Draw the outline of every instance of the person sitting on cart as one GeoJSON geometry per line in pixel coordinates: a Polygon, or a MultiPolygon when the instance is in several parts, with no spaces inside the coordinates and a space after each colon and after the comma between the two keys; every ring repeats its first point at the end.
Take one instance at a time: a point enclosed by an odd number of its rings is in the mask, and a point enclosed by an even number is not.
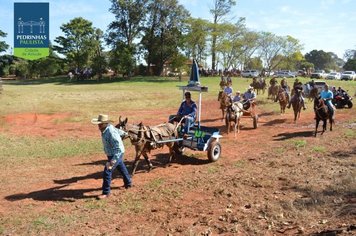
{"type": "Polygon", "coordinates": [[[233,99],[233,102],[241,102],[241,92],[239,91],[237,91],[236,94],[233,99]]]}
{"type": "Polygon", "coordinates": [[[250,108],[250,106],[254,106],[255,104],[256,97],[256,93],[254,92],[254,88],[251,86],[249,86],[248,90],[244,93],[243,98],[244,99],[242,103],[243,103],[243,108],[246,110],[250,108]]]}
{"type": "Polygon", "coordinates": [[[184,126],[182,130],[182,134],[187,134],[192,126],[193,126],[196,119],[197,106],[195,102],[191,99],[191,94],[188,90],[188,92],[185,92],[185,99],[181,104],[178,110],[177,115],[173,118],[175,119],[169,119],[173,122],[174,121],[179,122],[183,118],[182,122],[184,122],[184,126]]]}

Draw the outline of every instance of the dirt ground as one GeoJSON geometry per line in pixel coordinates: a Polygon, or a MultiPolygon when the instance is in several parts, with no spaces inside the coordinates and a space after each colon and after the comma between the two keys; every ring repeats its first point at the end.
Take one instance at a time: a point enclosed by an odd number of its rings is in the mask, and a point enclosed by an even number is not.
{"type": "MultiPolygon", "coordinates": [[[[216,101],[206,101],[203,105],[202,124],[219,128],[224,136],[221,140],[222,154],[217,162],[209,163],[205,153],[187,150],[182,157],[177,158],[170,165],[166,165],[168,148],[158,149],[151,153],[154,169],[148,173],[146,163],[142,159],[133,180],[134,187],[128,190],[122,189],[123,181],[117,174],[112,183],[112,196],[100,202],[94,198],[101,193],[101,179],[105,155],[67,157],[59,159],[41,159],[38,164],[28,161],[15,166],[3,166],[1,173],[0,208],[0,232],[4,235],[214,235],[218,234],[227,235],[356,235],[356,172],[355,109],[338,110],[334,130],[314,137],[314,115],[310,107],[302,113],[300,119],[294,124],[291,109],[282,115],[258,108],[259,120],[257,129],[253,129],[252,118],[243,117],[241,131],[235,139],[233,133],[227,134],[216,101]]],[[[60,133],[55,120],[68,118],[73,114],[12,114],[2,118],[12,128],[5,132],[16,136],[35,135],[51,138],[60,136],[73,137],[100,137],[97,127],[87,123],[61,123],[60,133]]],[[[143,120],[148,125],[158,124],[166,121],[166,117],[175,112],[168,109],[159,111],[134,111],[120,115],[129,118],[129,123],[137,123],[144,117],[159,117],[159,120],[143,120]]],[[[125,157],[130,170],[134,156],[134,149],[126,142],[127,150],[125,157]]]]}

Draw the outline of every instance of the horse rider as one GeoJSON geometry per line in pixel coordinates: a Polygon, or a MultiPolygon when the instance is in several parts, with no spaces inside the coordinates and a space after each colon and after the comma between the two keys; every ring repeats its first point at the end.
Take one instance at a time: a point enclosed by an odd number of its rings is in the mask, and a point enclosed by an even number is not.
{"type": "Polygon", "coordinates": [[[332,91],[329,90],[329,86],[326,84],[325,83],[324,90],[320,92],[320,98],[324,100],[328,108],[331,113],[333,118],[334,118],[335,109],[332,103],[333,95],[332,91]]]}
{"type": "Polygon", "coordinates": [[[287,99],[289,102],[290,98],[289,91],[289,87],[288,85],[285,77],[283,77],[283,80],[282,78],[280,85],[281,83],[281,87],[285,92],[287,96],[287,99]]]}
{"type": "Polygon", "coordinates": [[[193,126],[196,119],[197,106],[195,102],[191,99],[191,94],[189,91],[185,92],[185,99],[181,104],[179,108],[176,116],[170,117],[170,121],[172,124],[174,120],[175,121],[179,122],[183,117],[184,119],[184,126],[182,130],[183,135],[186,137],[191,127],[193,126]]]}
{"type": "Polygon", "coordinates": [[[232,87],[232,80],[230,76],[228,76],[226,80],[227,85],[229,85],[229,83],[232,87]]]}
{"type": "Polygon", "coordinates": [[[228,85],[224,88],[223,92],[224,90],[224,93],[231,97],[232,95],[233,97],[233,89],[231,84],[229,83],[226,84],[228,85]]]}
{"type": "Polygon", "coordinates": [[[224,89],[226,85],[226,81],[224,77],[225,76],[221,76],[220,84],[218,85],[220,85],[220,89],[223,90],[224,90],[224,89]]]}
{"type": "Polygon", "coordinates": [[[287,108],[289,109],[291,107],[291,103],[293,102],[300,97],[302,102],[303,110],[307,109],[306,108],[304,99],[303,94],[303,85],[301,81],[300,83],[298,79],[297,78],[295,83],[294,81],[294,88],[293,86],[294,91],[295,91],[293,96],[289,102],[287,108]]]}
{"type": "Polygon", "coordinates": [[[245,110],[249,108],[251,104],[252,107],[253,106],[255,105],[256,95],[256,94],[253,90],[255,89],[251,86],[250,85],[248,89],[243,95],[243,100],[244,108],[245,110]]]}
{"type": "Polygon", "coordinates": [[[314,80],[311,80],[309,83],[311,91],[315,86],[315,84],[314,80]]]}
{"type": "Polygon", "coordinates": [[[293,89],[299,85],[299,80],[300,79],[296,78],[293,84],[293,89]]]}
{"type": "Polygon", "coordinates": [[[274,77],[269,81],[271,82],[269,82],[271,86],[275,86],[273,85],[277,84],[277,81],[275,77],[274,77]]]}

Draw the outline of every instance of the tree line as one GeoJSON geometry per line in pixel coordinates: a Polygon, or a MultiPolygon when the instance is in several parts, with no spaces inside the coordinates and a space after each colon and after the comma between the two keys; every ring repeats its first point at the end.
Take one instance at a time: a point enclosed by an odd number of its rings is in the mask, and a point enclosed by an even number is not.
{"type": "MultiPolygon", "coordinates": [[[[115,16],[115,20],[109,24],[105,32],[93,26],[92,22],[81,17],[77,17],[59,27],[64,34],[55,38],[54,43],[50,45],[50,56],[36,61],[25,61],[6,54],[0,58],[1,74],[11,73],[15,70],[19,75],[31,77],[46,76],[63,73],[74,68],[91,68],[100,79],[103,74],[109,68],[117,74],[128,76],[136,74],[147,75],[162,75],[164,66],[168,63],[179,71],[184,68],[189,58],[195,58],[200,65],[206,66],[210,58],[211,70],[237,68],[242,69],[247,68],[271,70],[285,69],[294,70],[309,68],[316,69],[339,70],[344,64],[344,69],[351,69],[356,70],[356,50],[348,50],[345,54],[347,61],[346,63],[334,53],[321,50],[313,50],[303,56],[301,52],[303,47],[299,40],[290,36],[279,36],[269,32],[257,32],[247,28],[245,18],[239,18],[235,20],[229,20],[232,7],[237,4],[235,0],[212,0],[213,4],[210,10],[212,21],[192,17],[187,9],[176,0],[108,0],[112,3],[109,12],[115,16]]],[[[5,42],[0,41],[0,52],[5,51],[8,47],[5,42]]],[[[6,36],[5,32],[0,31],[0,37],[6,36]]]]}

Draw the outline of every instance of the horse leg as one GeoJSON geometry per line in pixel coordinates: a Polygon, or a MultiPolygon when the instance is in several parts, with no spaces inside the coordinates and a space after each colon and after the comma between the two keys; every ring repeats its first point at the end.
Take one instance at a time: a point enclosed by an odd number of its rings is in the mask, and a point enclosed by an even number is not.
{"type": "Polygon", "coordinates": [[[333,122],[334,122],[333,118],[331,116],[329,120],[330,124],[330,131],[332,131],[333,122]]]}
{"type": "Polygon", "coordinates": [[[135,159],[133,164],[133,168],[131,173],[132,177],[135,173],[136,169],[138,165],[138,162],[142,153],[142,151],[136,150],[136,154],[135,159]]]}
{"type": "Polygon", "coordinates": [[[149,167],[149,168],[148,172],[152,170],[153,168],[153,167],[152,163],[151,163],[149,158],[147,152],[143,152],[142,154],[144,157],[149,167]]]}
{"type": "Polygon", "coordinates": [[[318,126],[320,121],[321,120],[317,118],[316,120],[315,133],[314,135],[316,138],[317,134],[318,126]]]}
{"type": "Polygon", "coordinates": [[[175,155],[174,148],[173,150],[174,146],[174,143],[167,143],[167,145],[169,148],[169,156],[168,160],[167,165],[171,163],[173,158],[175,155]]]}

